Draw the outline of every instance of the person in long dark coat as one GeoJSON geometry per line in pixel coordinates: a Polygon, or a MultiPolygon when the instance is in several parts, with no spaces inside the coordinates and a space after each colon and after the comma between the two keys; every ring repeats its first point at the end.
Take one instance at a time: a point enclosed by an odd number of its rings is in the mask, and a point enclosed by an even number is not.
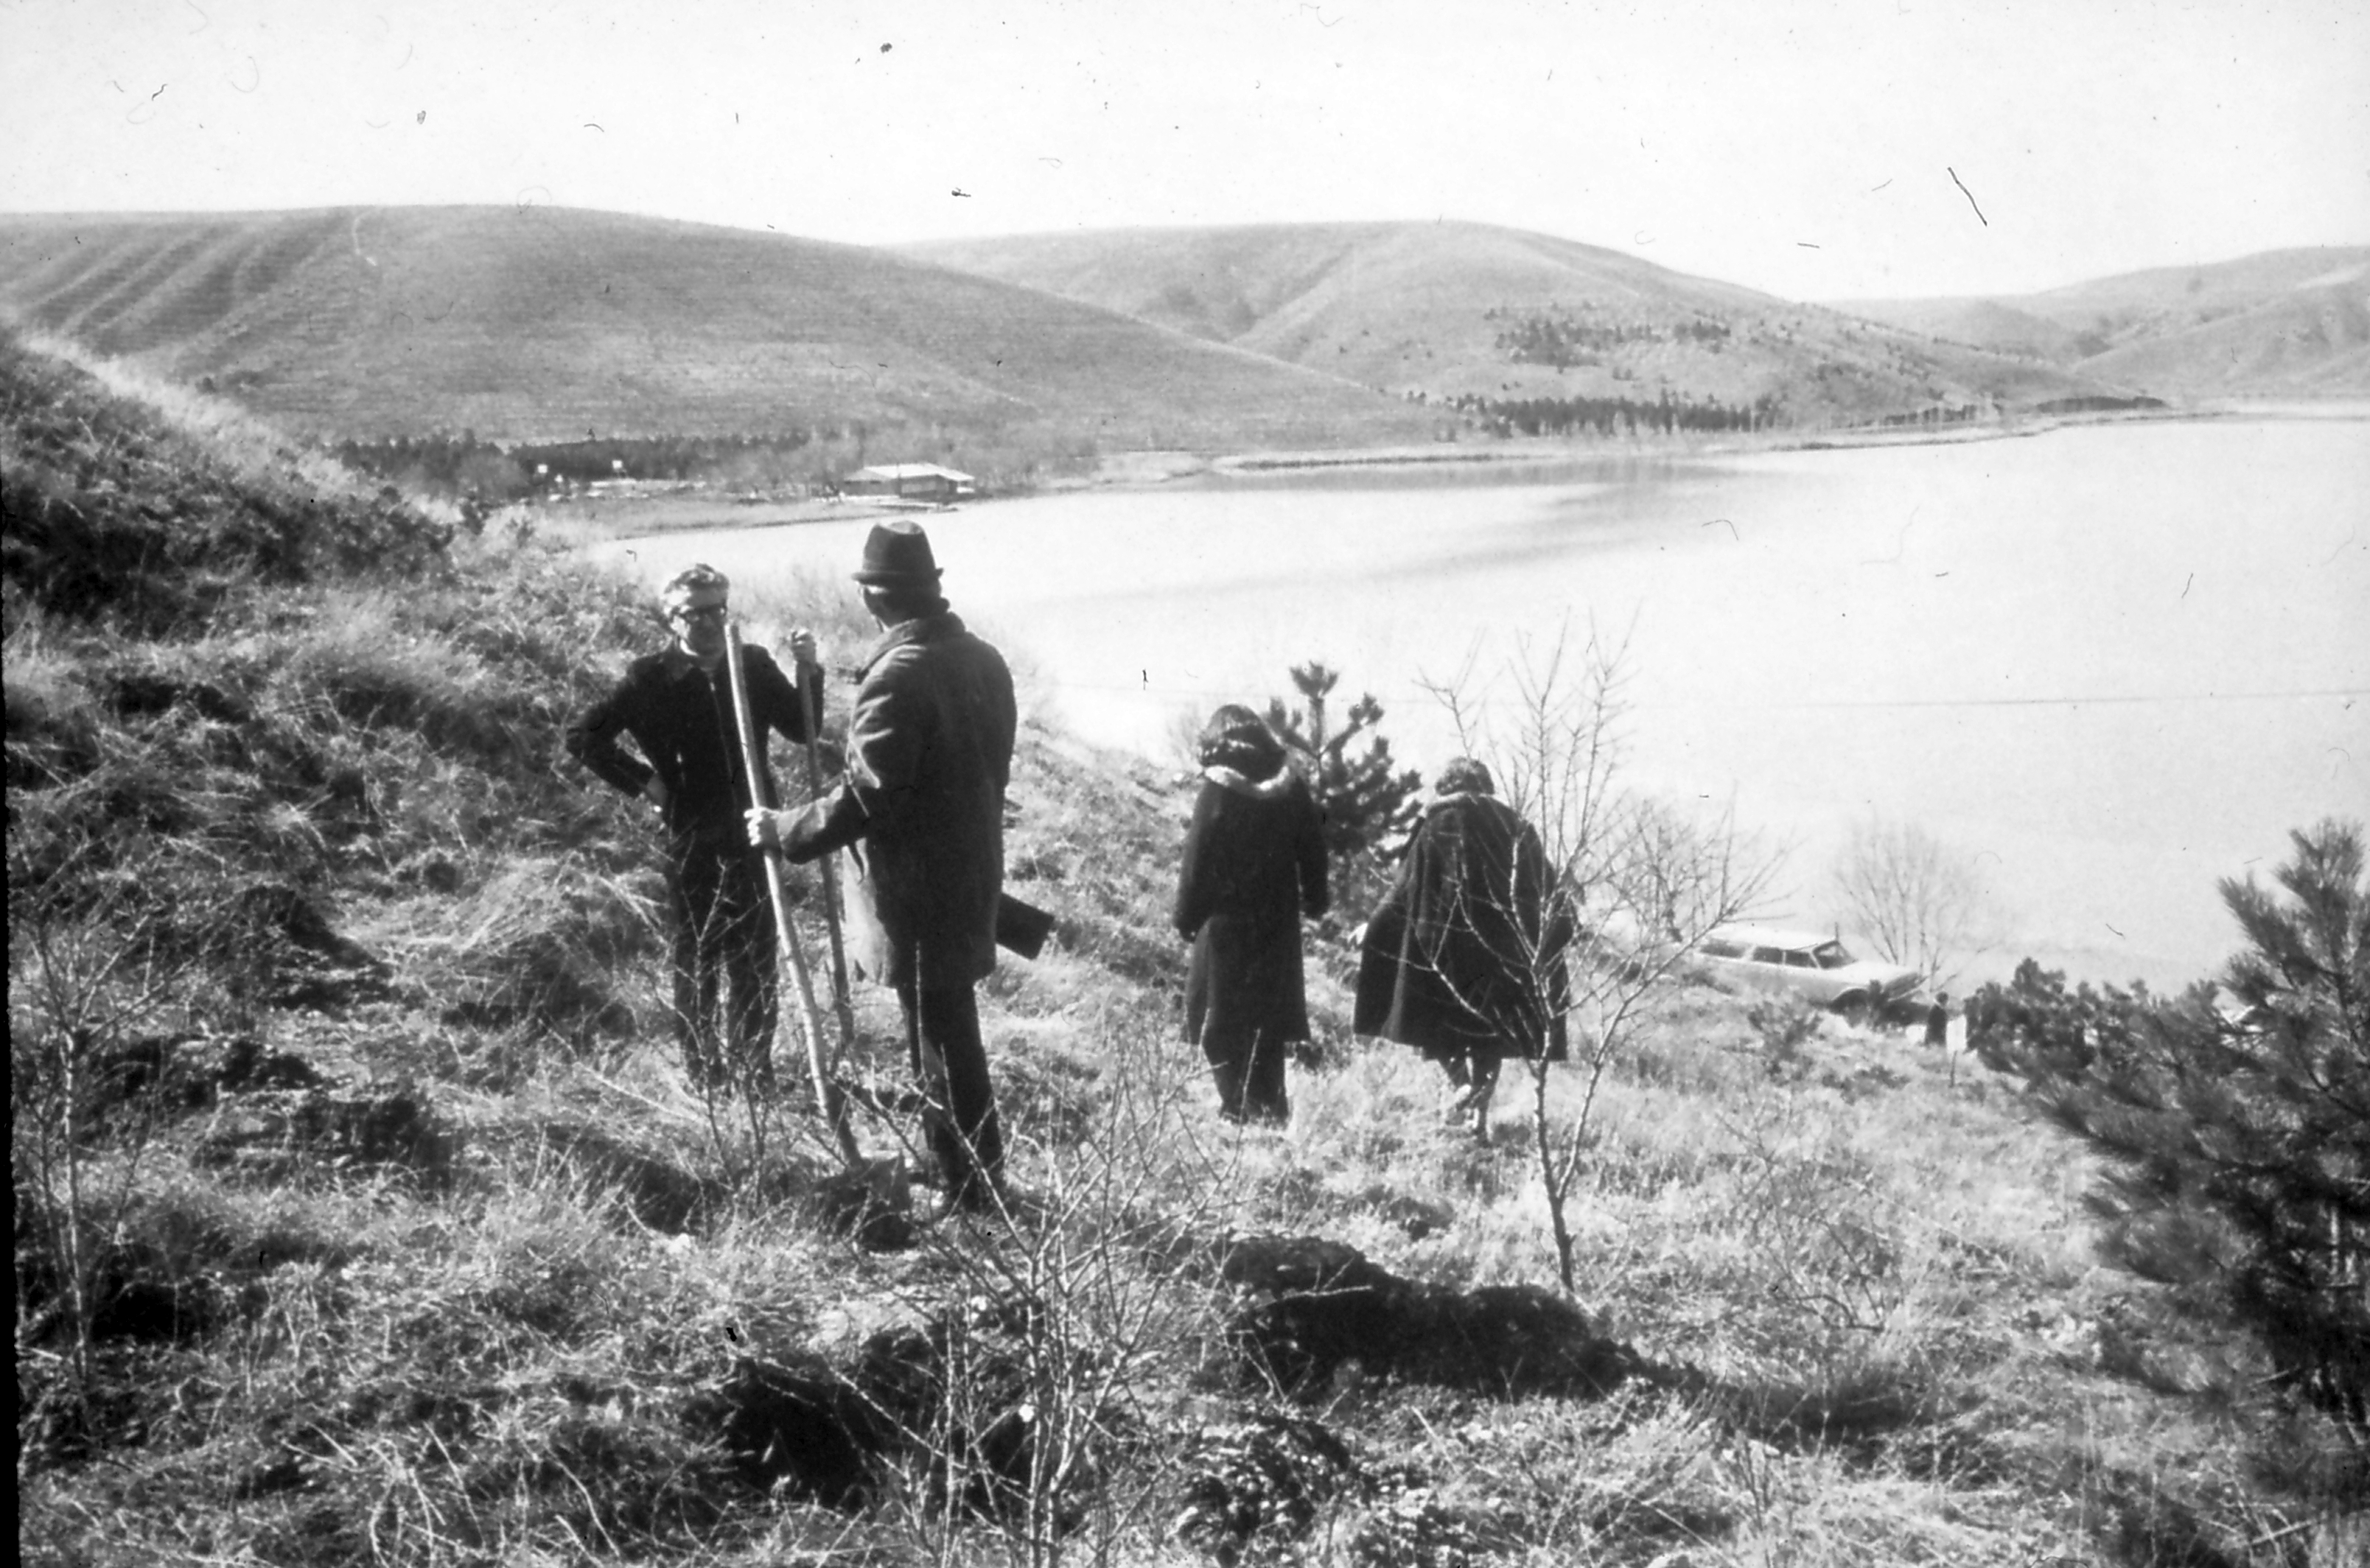
{"type": "Polygon", "coordinates": [[[1289,1043],[1308,1038],[1299,921],[1323,915],[1329,898],[1322,817],[1304,780],[1286,766],[1283,747],[1269,727],[1249,709],[1231,704],[1217,709],[1199,738],[1202,779],[1184,848],[1173,920],[1179,933],[1193,944],[1185,1000],[1185,1037],[1200,1046],[1213,1070],[1223,1117],[1282,1125],[1290,1117],[1284,1062],[1289,1043]]]}
{"type": "Polygon", "coordinates": [[[872,528],[856,579],[883,634],[865,662],[848,730],[849,773],[841,788],[799,811],[750,811],[748,835],[757,844],[779,844],[793,864],[857,845],[848,911],[851,956],[866,977],[894,989],[903,1009],[914,1068],[926,1096],[926,1128],[953,1207],[993,1207],[1004,1161],[1000,1127],[973,988],[995,968],[996,918],[1003,879],[1003,813],[1017,732],[1016,697],[1007,667],[995,647],[968,631],[939,592],[940,572],[925,532],[902,520],[872,528]]]}
{"type": "Polygon", "coordinates": [[[1573,934],[1568,902],[1558,895],[1536,832],[1494,795],[1494,784],[1483,763],[1461,758],[1443,769],[1435,784],[1437,796],[1416,830],[1397,883],[1364,932],[1353,1016],[1353,1031],[1414,1047],[1443,1066],[1461,1093],[1456,1108],[1471,1114],[1476,1136],[1487,1137],[1489,1107],[1504,1058],[1563,1059],[1570,985],[1563,963],[1573,934]]]}

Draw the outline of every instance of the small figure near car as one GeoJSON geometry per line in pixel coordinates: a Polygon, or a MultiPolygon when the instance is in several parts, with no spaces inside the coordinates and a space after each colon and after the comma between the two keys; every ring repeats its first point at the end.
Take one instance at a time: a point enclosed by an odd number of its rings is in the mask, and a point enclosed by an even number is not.
{"type": "Polygon", "coordinates": [[[1494,795],[1494,783],[1485,764],[1460,758],[1441,770],[1436,793],[1409,845],[1399,878],[1365,930],[1352,1019],[1355,1032],[1412,1046],[1442,1066],[1460,1093],[1451,1114],[1470,1116],[1476,1138],[1487,1138],[1489,1109],[1504,1058],[1563,1060],[1570,990],[1564,960],[1573,934],[1572,911],[1557,888],[1537,833],[1494,795]]]}
{"type": "MultiPolygon", "coordinates": [[[[771,1082],[771,1044],[777,1016],[777,933],[761,866],[748,848],[740,818],[748,806],[775,804],[774,781],[762,775],[754,793],[746,780],[725,663],[729,579],[710,566],[696,565],[676,575],[662,589],[662,610],[674,638],[667,647],[633,660],[616,686],[573,718],[564,738],[569,754],[614,788],[649,800],[663,825],[672,933],[669,956],[675,1031],[687,1072],[702,1091],[728,1090],[739,1074],[759,1087],[771,1082]],[[639,750],[638,759],[618,743],[627,737],[639,750]]],[[[743,653],[752,718],[761,738],[768,727],[794,741],[806,738],[805,705],[768,651],[751,646],[743,653]]],[[[811,632],[800,628],[788,639],[794,665],[819,703],[821,675],[811,632]]]]}
{"type": "Polygon", "coordinates": [[[1924,1038],[1926,1046],[1939,1048],[1947,1047],[1950,1023],[1950,994],[1943,992],[1939,994],[1926,1012],[1924,1022],[1924,1038]]]}
{"type": "Polygon", "coordinates": [[[1288,1045],[1309,1038],[1299,921],[1326,912],[1329,890],[1322,816],[1305,781],[1288,767],[1283,743],[1252,710],[1232,704],[1216,709],[1198,739],[1202,778],[1183,851],[1174,916],[1176,930],[1193,944],[1185,997],[1185,1037],[1200,1046],[1213,1071],[1223,1118],[1283,1126],[1291,1116],[1285,1070],[1288,1045]]]}

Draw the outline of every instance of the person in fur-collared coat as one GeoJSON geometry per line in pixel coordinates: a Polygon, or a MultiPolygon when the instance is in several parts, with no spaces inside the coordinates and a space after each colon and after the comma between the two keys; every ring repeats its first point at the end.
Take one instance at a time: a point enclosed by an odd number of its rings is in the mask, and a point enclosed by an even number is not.
{"type": "Polygon", "coordinates": [[[1353,1032],[1411,1046],[1441,1063],[1460,1093],[1455,1114],[1470,1114],[1477,1137],[1487,1137],[1489,1106],[1504,1057],[1561,1060],[1565,1055],[1569,983],[1563,962],[1573,935],[1568,902],[1556,895],[1537,833],[1499,798],[1485,764],[1460,758],[1443,769],[1434,785],[1437,795],[1411,841],[1399,879],[1365,929],[1353,1013],[1353,1032]]]}
{"type": "Polygon", "coordinates": [[[1185,1036],[1201,1047],[1213,1070],[1223,1117],[1281,1125],[1290,1118],[1284,1062],[1288,1044],[1308,1038],[1299,921],[1324,914],[1329,901],[1328,863],[1320,811],[1303,779],[1286,766],[1283,743],[1250,709],[1228,704],[1214,713],[1199,739],[1202,781],[1183,852],[1174,920],[1179,933],[1193,944],[1186,995],[1185,1036]]]}

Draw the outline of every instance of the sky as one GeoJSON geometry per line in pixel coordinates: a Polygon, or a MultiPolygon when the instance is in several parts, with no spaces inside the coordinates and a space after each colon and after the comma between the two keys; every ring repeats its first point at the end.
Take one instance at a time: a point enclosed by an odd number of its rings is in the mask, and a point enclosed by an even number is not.
{"type": "Polygon", "coordinates": [[[1555,235],[1798,300],[2011,293],[2291,246],[2370,243],[2370,6],[2359,1],[1720,0],[1656,6],[1510,0],[906,0],[903,3],[512,4],[490,0],[0,0],[0,212],[235,210],[427,203],[541,203],[650,214],[857,244],[1085,229],[1366,219],[1478,221],[1555,235]]]}

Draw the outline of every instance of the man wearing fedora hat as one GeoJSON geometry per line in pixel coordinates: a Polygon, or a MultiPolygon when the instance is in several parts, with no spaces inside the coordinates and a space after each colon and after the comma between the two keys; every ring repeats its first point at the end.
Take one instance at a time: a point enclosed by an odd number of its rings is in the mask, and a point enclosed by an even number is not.
{"type": "MultiPolygon", "coordinates": [[[[730,1087],[736,1069],[761,1084],[771,1078],[771,1044],[778,1013],[775,921],[759,864],[745,842],[740,815],[750,805],[776,800],[772,779],[761,775],[753,795],[744,770],[725,667],[729,580],[712,567],[698,564],[675,576],[662,591],[662,607],[675,639],[668,647],[633,660],[617,687],[580,714],[566,730],[569,754],[619,791],[648,799],[666,828],[668,885],[674,928],[670,951],[676,1032],[689,1074],[703,1090],[730,1087]],[[728,1014],[729,1052],[716,1024],[720,1001],[728,1014]],[[629,736],[642,754],[638,760],[618,744],[629,736]]],[[[803,704],[790,681],[763,647],[748,647],[744,661],[753,721],[797,741],[806,738],[803,704]]],[[[821,674],[812,633],[800,628],[788,637],[794,663],[819,704],[821,674]]]]}
{"type": "Polygon", "coordinates": [[[865,658],[848,732],[849,769],[841,788],[797,812],[753,809],[746,815],[752,842],[780,845],[794,864],[850,847],[855,896],[848,900],[851,955],[866,976],[896,990],[903,1013],[914,1069],[925,1092],[926,1130],[952,1207],[991,1207],[1002,1162],[1000,1129],[972,987],[995,967],[996,919],[1003,873],[1002,821],[1018,720],[1012,682],[1003,658],[948,608],[929,540],[918,524],[900,519],[872,528],[855,579],[883,635],[865,658]]]}

